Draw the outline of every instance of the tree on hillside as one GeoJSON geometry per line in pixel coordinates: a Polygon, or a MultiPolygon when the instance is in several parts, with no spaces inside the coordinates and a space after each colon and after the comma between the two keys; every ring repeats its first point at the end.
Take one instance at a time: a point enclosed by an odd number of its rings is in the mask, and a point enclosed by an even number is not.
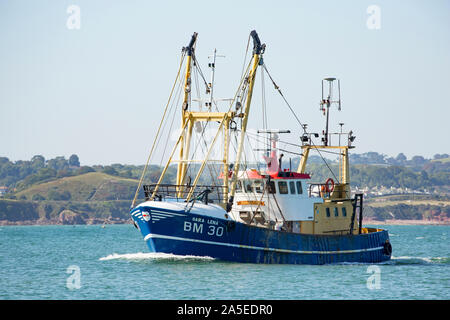
{"type": "Polygon", "coordinates": [[[395,158],[391,157],[388,157],[390,158],[386,158],[386,163],[392,166],[400,164],[399,163],[395,158]]]}
{"type": "Polygon", "coordinates": [[[433,157],[433,159],[437,160],[438,159],[444,159],[449,157],[449,155],[447,154],[435,154],[433,157]]]}
{"type": "Polygon", "coordinates": [[[82,166],[78,169],[77,174],[79,175],[91,172],[95,172],[96,171],[92,168],[88,166],[82,166]]]}
{"type": "Polygon", "coordinates": [[[45,167],[45,158],[41,155],[36,155],[32,157],[31,162],[32,167],[37,170],[45,167]]]}
{"type": "Polygon", "coordinates": [[[423,166],[426,162],[425,158],[421,156],[413,156],[410,162],[412,162],[410,163],[414,166],[420,167],[418,166],[423,166]]]}
{"type": "Polygon", "coordinates": [[[27,186],[38,182],[50,180],[56,177],[57,173],[57,171],[51,168],[42,168],[35,174],[27,176],[21,183],[22,183],[27,186]]]}
{"type": "Polygon", "coordinates": [[[118,172],[111,166],[105,166],[103,170],[103,174],[104,173],[111,175],[118,175],[118,172]]]}
{"type": "Polygon", "coordinates": [[[76,154],[72,154],[69,158],[68,162],[70,166],[80,167],[80,164],[78,156],[76,154]]]}
{"type": "Polygon", "coordinates": [[[407,161],[407,157],[402,153],[399,153],[395,159],[397,160],[399,164],[403,164],[407,161]]]}
{"type": "Polygon", "coordinates": [[[71,176],[73,175],[72,171],[65,169],[61,170],[59,170],[58,169],[57,174],[56,178],[61,178],[71,176]]]}
{"type": "Polygon", "coordinates": [[[67,160],[66,160],[64,156],[59,156],[55,158],[47,161],[47,166],[57,171],[67,169],[69,165],[67,160]]]}
{"type": "Polygon", "coordinates": [[[367,152],[365,155],[367,159],[367,163],[380,164],[386,163],[385,162],[385,156],[376,152],[367,152]]]}
{"type": "Polygon", "coordinates": [[[46,200],[44,199],[46,198],[41,195],[37,193],[33,195],[32,198],[33,201],[39,201],[46,200]]]}
{"type": "Polygon", "coordinates": [[[5,157],[0,157],[0,166],[4,164],[9,162],[9,158],[5,157]]]}
{"type": "Polygon", "coordinates": [[[71,199],[71,195],[69,191],[65,190],[66,191],[59,192],[55,190],[50,190],[48,193],[48,199],[50,200],[54,200],[58,201],[63,200],[69,200],[71,199]]]}
{"type": "Polygon", "coordinates": [[[386,156],[382,154],[380,154],[376,152],[366,152],[368,153],[358,154],[351,154],[350,157],[350,162],[353,164],[385,164],[386,162],[386,156]]]}

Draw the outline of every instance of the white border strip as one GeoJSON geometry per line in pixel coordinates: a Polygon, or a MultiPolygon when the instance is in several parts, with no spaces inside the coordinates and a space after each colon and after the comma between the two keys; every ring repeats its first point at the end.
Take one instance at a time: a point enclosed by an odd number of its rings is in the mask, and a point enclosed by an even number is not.
{"type": "Polygon", "coordinates": [[[173,216],[163,214],[157,213],[152,212],[151,215],[154,216],[162,217],[166,218],[173,217],[173,216]]]}
{"type": "Polygon", "coordinates": [[[209,244],[233,247],[259,250],[270,251],[287,253],[308,254],[341,254],[374,251],[383,249],[383,246],[379,247],[363,249],[352,250],[330,251],[307,251],[293,250],[274,248],[270,248],[253,246],[236,244],[226,243],[196,239],[185,238],[156,234],[149,234],[144,237],[144,242],[151,238],[159,238],[163,239],[185,241],[209,244]]]}
{"type": "Polygon", "coordinates": [[[152,209],[150,209],[150,213],[152,214],[153,213],[158,214],[162,214],[174,216],[186,216],[186,214],[183,214],[171,212],[163,211],[152,209]]]}

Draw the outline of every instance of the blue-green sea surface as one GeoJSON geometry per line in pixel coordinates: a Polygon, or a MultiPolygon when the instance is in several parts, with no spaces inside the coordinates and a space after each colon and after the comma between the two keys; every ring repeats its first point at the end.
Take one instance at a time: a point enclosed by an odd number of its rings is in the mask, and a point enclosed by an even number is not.
{"type": "Polygon", "coordinates": [[[393,248],[392,261],[374,266],[368,264],[308,265],[278,265],[244,264],[218,261],[208,257],[186,257],[155,253],[149,253],[140,233],[131,225],[94,225],[86,226],[0,226],[0,299],[205,299],[414,299],[450,299],[450,273],[449,242],[450,226],[384,226],[389,231],[393,248]]]}

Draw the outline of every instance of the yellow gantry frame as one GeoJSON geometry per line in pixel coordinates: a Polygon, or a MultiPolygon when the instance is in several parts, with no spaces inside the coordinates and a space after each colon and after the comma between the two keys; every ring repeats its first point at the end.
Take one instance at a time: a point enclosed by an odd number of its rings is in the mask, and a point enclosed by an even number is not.
{"type": "MultiPolygon", "coordinates": [[[[181,198],[183,191],[183,187],[187,166],[190,140],[192,135],[192,129],[196,121],[220,121],[220,125],[201,166],[195,178],[186,199],[188,202],[192,196],[195,187],[202,173],[212,148],[216,141],[219,134],[223,127],[224,135],[223,178],[224,195],[223,198],[224,203],[228,203],[229,165],[228,161],[229,145],[229,127],[230,121],[234,118],[235,114],[231,112],[224,113],[220,112],[191,112],[183,109],[183,113],[182,126],[187,128],[186,146],[180,148],[180,163],[178,164],[177,181],[177,185],[180,186],[178,190],[178,194],[181,198]]],[[[260,60],[260,54],[256,52],[253,56],[253,64],[248,79],[249,85],[247,94],[246,105],[242,117],[242,125],[239,145],[236,157],[233,178],[231,185],[230,197],[234,196],[236,188],[237,176],[241,156],[243,149],[245,134],[247,126],[252,96],[256,73],[260,60]]],[[[190,84],[190,80],[186,76],[185,84],[185,88],[190,84]]],[[[190,69],[188,65],[186,75],[190,74],[190,69]]],[[[185,90],[185,100],[188,97],[185,90]]]]}
{"type": "MultiPolygon", "coordinates": [[[[207,122],[211,121],[220,122],[220,125],[203,161],[199,170],[193,182],[193,184],[187,196],[187,200],[189,200],[208,160],[212,149],[218,137],[220,132],[223,132],[224,142],[224,149],[222,163],[223,161],[223,185],[224,189],[223,192],[224,202],[228,200],[228,184],[229,180],[228,175],[229,166],[228,162],[229,146],[229,131],[230,121],[235,117],[235,113],[230,111],[231,112],[185,112],[183,116],[185,117],[184,122],[187,126],[188,130],[186,132],[187,136],[185,141],[190,144],[192,133],[192,129],[196,121],[197,122],[207,122]]],[[[179,186],[178,193],[179,197],[181,197],[184,190],[183,186],[186,174],[187,164],[189,162],[195,162],[195,160],[187,160],[189,149],[189,147],[187,147],[184,154],[180,152],[180,158],[179,169],[181,164],[182,169],[177,172],[177,181],[182,182],[176,184],[179,186]]]]}
{"type": "Polygon", "coordinates": [[[260,60],[260,53],[253,53],[253,65],[248,78],[249,84],[246,103],[243,115],[241,131],[240,139],[233,172],[233,177],[231,185],[230,194],[230,198],[234,198],[236,190],[237,177],[238,175],[240,164],[241,155],[243,150],[244,141],[248,120],[251,102],[256,73],[260,60]]]}
{"type": "Polygon", "coordinates": [[[319,146],[306,145],[302,146],[303,152],[297,171],[299,173],[305,173],[307,160],[308,160],[309,153],[312,148],[317,150],[322,149],[340,149],[340,158],[339,167],[340,179],[339,183],[344,186],[345,192],[347,192],[347,195],[350,195],[350,177],[349,166],[348,153],[348,149],[353,147],[345,146],[319,146]]]}
{"type": "MultiPolygon", "coordinates": [[[[229,131],[230,123],[236,115],[235,112],[193,112],[188,110],[188,106],[190,98],[191,72],[192,56],[188,53],[186,64],[186,71],[184,85],[184,94],[181,124],[181,132],[157,183],[150,200],[153,200],[168,168],[171,162],[178,145],[180,145],[177,175],[176,183],[178,187],[177,191],[180,198],[184,191],[184,186],[188,162],[195,162],[188,159],[193,128],[196,122],[211,121],[220,122],[219,127],[196,176],[186,198],[189,201],[207,162],[212,149],[218,137],[220,132],[223,132],[224,141],[223,166],[223,193],[224,203],[228,203],[229,165],[229,161],[228,157],[229,151],[229,131]]],[[[260,53],[253,53],[253,65],[248,77],[248,89],[246,103],[243,114],[239,115],[242,119],[242,125],[240,139],[234,167],[233,178],[231,185],[230,197],[234,196],[236,190],[237,174],[239,170],[239,165],[243,148],[249,113],[256,73],[260,60],[260,53]]]]}
{"type": "MultiPolygon", "coordinates": [[[[190,53],[187,57],[186,68],[185,80],[184,85],[184,95],[182,109],[181,127],[184,128],[187,121],[186,115],[188,107],[190,91],[191,77],[191,69],[192,57],[190,53]]],[[[188,137],[185,142],[183,135],[183,131],[181,135],[179,156],[181,160],[186,160],[189,153],[190,143],[190,139],[192,132],[193,125],[189,122],[188,129],[188,137]]],[[[183,181],[184,173],[186,169],[186,163],[181,161],[178,165],[176,185],[182,185],[183,181]]]]}

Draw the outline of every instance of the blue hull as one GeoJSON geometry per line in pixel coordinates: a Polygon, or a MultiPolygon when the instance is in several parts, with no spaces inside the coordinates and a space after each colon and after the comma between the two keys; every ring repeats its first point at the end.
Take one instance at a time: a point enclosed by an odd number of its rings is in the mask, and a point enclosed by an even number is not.
{"type": "Polygon", "coordinates": [[[313,235],[284,232],[251,226],[238,222],[179,211],[175,211],[145,207],[139,207],[131,210],[131,216],[138,226],[151,252],[160,252],[181,255],[207,256],[228,261],[252,263],[305,264],[356,263],[379,263],[390,259],[390,252],[386,252],[385,243],[389,239],[388,232],[384,230],[365,234],[351,235],[313,235]]]}

